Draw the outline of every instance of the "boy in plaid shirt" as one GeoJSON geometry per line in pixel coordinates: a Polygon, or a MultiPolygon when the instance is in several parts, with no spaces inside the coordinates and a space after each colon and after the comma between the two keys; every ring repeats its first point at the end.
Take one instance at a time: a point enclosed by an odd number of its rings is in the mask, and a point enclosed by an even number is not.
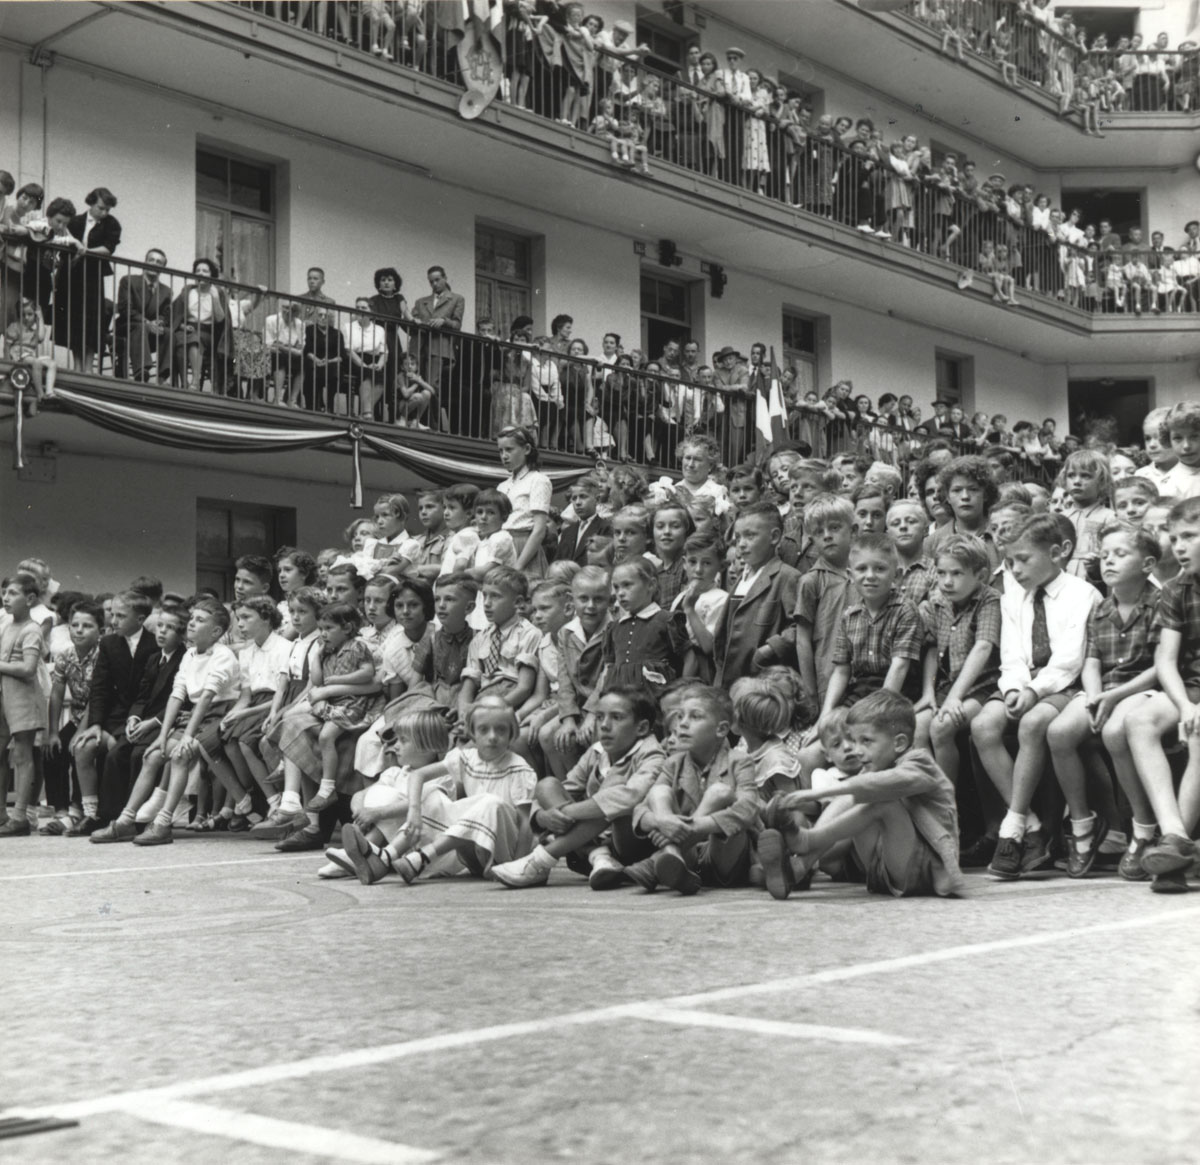
{"type": "Polygon", "coordinates": [[[899,566],[894,585],[898,592],[918,607],[928,598],[935,581],[934,569],[924,555],[924,544],[930,521],[921,504],[906,499],[892,503],[887,512],[886,529],[896,547],[899,558],[899,566]]]}
{"type": "MultiPolygon", "coordinates": [[[[1141,528],[1111,523],[1100,532],[1100,572],[1110,592],[1093,612],[1088,623],[1086,656],[1081,677],[1083,690],[1051,723],[1046,735],[1055,770],[1069,809],[1067,873],[1076,879],[1088,874],[1106,837],[1112,840],[1113,816],[1090,811],[1082,750],[1100,735],[1106,745],[1113,739],[1120,743],[1112,754],[1117,775],[1133,806],[1135,827],[1141,823],[1141,834],[1121,862],[1122,872],[1133,881],[1145,879],[1139,862],[1154,833],[1153,812],[1131,766],[1125,742],[1125,717],[1144,703],[1144,698],[1129,699],[1151,691],[1157,683],[1154,661],[1155,625],[1160,592],[1150,580],[1158,555],[1157,539],[1141,528]]],[[[1097,788],[1109,788],[1109,778],[1102,765],[1097,788]]]]}
{"type": "Polygon", "coordinates": [[[960,768],[959,737],[995,691],[999,673],[999,651],[1001,627],[1000,597],[987,583],[991,563],[982,540],[972,535],[955,535],[942,544],[936,560],[937,588],[919,608],[928,640],[918,723],[918,736],[928,733],[936,762],[953,784],[957,785],[960,768]]]}

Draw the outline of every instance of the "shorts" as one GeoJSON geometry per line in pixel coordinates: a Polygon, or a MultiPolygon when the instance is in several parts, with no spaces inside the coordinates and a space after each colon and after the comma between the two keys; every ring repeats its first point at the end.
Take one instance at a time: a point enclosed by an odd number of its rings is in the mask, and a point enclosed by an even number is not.
{"type": "Polygon", "coordinates": [[[938,857],[929,845],[920,837],[912,850],[903,877],[894,883],[884,861],[884,839],[880,837],[865,863],[865,874],[866,888],[869,893],[888,895],[897,898],[934,894],[933,868],[938,857]]]}
{"type": "MultiPolygon", "coordinates": [[[[749,875],[752,859],[752,848],[747,837],[743,833],[741,850],[732,868],[727,872],[723,873],[712,858],[712,840],[700,843],[695,850],[697,868],[702,884],[707,887],[718,888],[743,887],[749,885],[749,875]]],[[[728,838],[727,842],[733,842],[735,838],[728,838]]]]}
{"type": "MultiPolygon", "coordinates": [[[[1048,704],[1060,712],[1080,693],[1081,689],[1077,687],[1073,687],[1066,690],[1043,697],[1039,700],[1038,704],[1048,704]]],[[[1004,701],[1003,693],[996,692],[987,702],[1004,701]]]]}

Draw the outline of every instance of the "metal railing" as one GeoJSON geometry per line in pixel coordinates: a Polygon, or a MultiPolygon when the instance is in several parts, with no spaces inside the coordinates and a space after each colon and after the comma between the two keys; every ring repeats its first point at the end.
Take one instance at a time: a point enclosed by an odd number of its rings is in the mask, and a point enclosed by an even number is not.
{"type": "Polygon", "coordinates": [[[1083,112],[1084,106],[1094,104],[1100,112],[1194,112],[1197,106],[1200,63],[1200,50],[1132,49],[1123,44],[1110,48],[1100,38],[1087,47],[1086,30],[1068,25],[1069,36],[1037,18],[1038,12],[1053,16],[1051,9],[1023,9],[1012,0],[950,0],[946,3],[916,0],[900,13],[920,23],[941,38],[941,51],[963,61],[969,56],[993,64],[1003,80],[1016,88],[1025,83],[1058,99],[1061,113],[1083,112]]]}

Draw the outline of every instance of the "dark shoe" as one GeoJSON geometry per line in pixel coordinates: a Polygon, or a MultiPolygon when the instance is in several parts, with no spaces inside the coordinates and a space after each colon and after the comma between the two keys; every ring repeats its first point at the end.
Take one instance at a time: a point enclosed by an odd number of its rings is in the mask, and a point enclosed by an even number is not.
{"type": "Polygon", "coordinates": [[[986,868],[992,860],[997,848],[997,838],[985,834],[963,850],[960,854],[959,865],[961,869],[977,869],[986,868]]]}
{"type": "Polygon", "coordinates": [[[377,850],[362,833],[358,827],[351,823],[342,827],[342,847],[354,865],[356,874],[363,885],[371,885],[379,881],[394,871],[377,850]]]}
{"type": "Polygon", "coordinates": [[[275,850],[284,853],[297,853],[323,849],[324,845],[319,831],[313,831],[307,828],[295,831],[276,845],[275,850]]]}
{"type": "Polygon", "coordinates": [[[652,892],[657,888],[658,880],[655,870],[655,858],[647,858],[625,867],[624,872],[625,876],[636,885],[640,886],[648,892],[652,892]]]}
{"type": "Polygon", "coordinates": [[[30,836],[32,832],[32,827],[28,819],[19,820],[9,817],[0,827],[0,837],[30,836]]]}
{"type": "Polygon", "coordinates": [[[774,829],[766,829],[759,833],[757,841],[757,851],[763,870],[765,885],[772,897],[782,901],[788,897],[793,886],[793,874],[789,854],[781,833],[774,829]]]}
{"type": "MultiPolygon", "coordinates": [[[[581,876],[590,880],[592,869],[587,853],[577,850],[566,855],[563,862],[569,870],[581,876]]],[[[554,838],[552,834],[546,834],[542,844],[554,838]]]]}
{"type": "Polygon", "coordinates": [[[74,819],[67,817],[53,817],[37,830],[38,836],[67,836],[74,825],[74,819]]]}
{"type": "Polygon", "coordinates": [[[234,814],[228,824],[228,831],[234,834],[247,832],[251,829],[252,823],[249,817],[239,814],[234,814]]]}
{"type": "Polygon", "coordinates": [[[276,810],[265,820],[249,829],[249,834],[253,839],[276,841],[281,840],[297,829],[303,829],[308,823],[307,814],[303,811],[288,811],[276,810]]]}
{"type": "Polygon", "coordinates": [[[1091,829],[1086,836],[1090,843],[1089,849],[1080,852],[1077,839],[1070,822],[1064,832],[1064,837],[1067,847],[1067,873],[1070,878],[1082,878],[1090,872],[1098,855],[1099,846],[1108,833],[1108,825],[1103,816],[1096,814],[1091,829]]]}
{"type": "Polygon", "coordinates": [[[1149,880],[1150,876],[1143,868],[1142,859],[1146,851],[1152,844],[1151,840],[1134,838],[1131,841],[1129,846],[1121,857],[1117,872],[1122,879],[1134,882],[1143,882],[1149,880]]]}
{"type": "Polygon", "coordinates": [[[137,828],[135,824],[122,822],[118,820],[106,827],[91,834],[88,840],[94,844],[102,844],[133,841],[137,834],[137,828]]]}
{"type": "Polygon", "coordinates": [[[326,795],[318,794],[309,800],[306,807],[307,812],[319,813],[337,803],[337,793],[336,788],[326,795]]]}
{"type": "Polygon", "coordinates": [[[1022,861],[1024,849],[1022,841],[1011,838],[998,838],[994,854],[987,868],[990,874],[1003,880],[1018,880],[1022,871],[1022,861]]]}
{"type": "Polygon", "coordinates": [[[131,840],[135,846],[153,846],[170,844],[174,841],[171,826],[164,826],[152,821],[141,834],[131,840]]]}
{"type": "Polygon", "coordinates": [[[597,891],[613,889],[622,885],[625,881],[624,867],[609,851],[603,850],[593,854],[593,861],[588,880],[591,889],[597,891]]]}
{"type": "Polygon", "coordinates": [[[696,895],[701,886],[701,880],[698,874],[690,869],[682,855],[675,846],[671,846],[658,853],[654,860],[654,869],[658,882],[662,885],[676,890],[684,896],[696,895]]]}
{"type": "Polygon", "coordinates": [[[95,818],[90,816],[86,816],[73,824],[66,834],[68,837],[89,836],[101,827],[101,822],[95,818]]]}
{"type": "Polygon", "coordinates": [[[1040,869],[1050,864],[1053,859],[1053,854],[1049,844],[1050,840],[1043,830],[1033,830],[1026,833],[1023,843],[1023,854],[1021,864],[1021,873],[1029,872],[1040,869]]]}
{"type": "Polygon", "coordinates": [[[1196,845],[1188,838],[1178,835],[1166,835],[1154,846],[1148,848],[1142,859],[1142,868],[1153,877],[1157,879],[1160,875],[1184,871],[1189,868],[1196,856],[1196,845]]]}
{"type": "Polygon", "coordinates": [[[781,802],[782,794],[775,794],[761,812],[765,829],[783,834],[794,831],[796,826],[795,818],[792,811],[782,807],[781,802]]]}
{"type": "Polygon", "coordinates": [[[1160,894],[1170,894],[1187,893],[1189,889],[1187,881],[1187,873],[1185,869],[1180,869],[1172,872],[1154,875],[1151,885],[1151,891],[1160,894]]]}

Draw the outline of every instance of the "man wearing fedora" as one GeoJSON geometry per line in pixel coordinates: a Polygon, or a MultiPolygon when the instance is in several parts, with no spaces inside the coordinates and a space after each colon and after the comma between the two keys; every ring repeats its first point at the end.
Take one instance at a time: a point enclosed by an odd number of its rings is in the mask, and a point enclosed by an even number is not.
{"type": "Polygon", "coordinates": [[[726,463],[731,466],[742,464],[748,453],[747,438],[749,403],[752,396],[749,386],[749,375],[747,366],[740,354],[732,346],[727,346],[714,354],[715,383],[728,391],[725,416],[728,427],[728,441],[724,443],[726,463]]]}
{"type": "Polygon", "coordinates": [[[732,109],[725,122],[726,156],[730,162],[730,172],[736,181],[744,181],[745,171],[741,168],[744,154],[746,110],[753,106],[753,94],[749,77],[743,68],[745,53],[741,48],[734,46],[726,50],[727,67],[719,74],[732,109]]]}

